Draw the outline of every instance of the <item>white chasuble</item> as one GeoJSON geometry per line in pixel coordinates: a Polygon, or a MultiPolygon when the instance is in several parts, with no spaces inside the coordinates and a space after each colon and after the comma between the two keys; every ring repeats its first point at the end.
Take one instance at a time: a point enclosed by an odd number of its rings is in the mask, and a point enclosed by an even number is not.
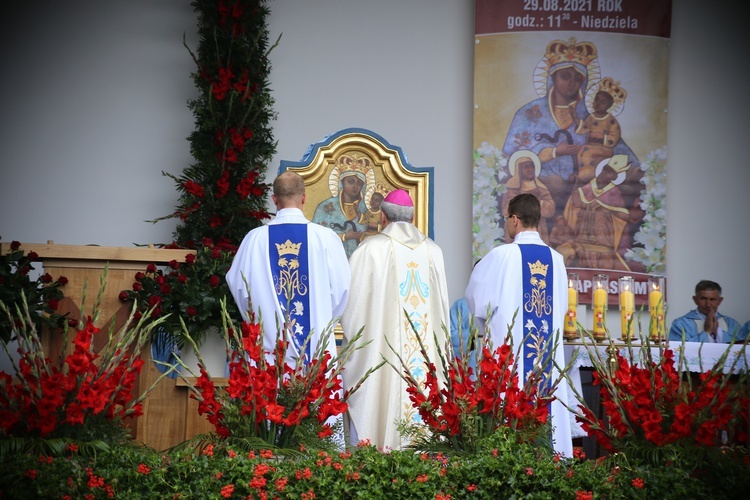
{"type": "Polygon", "coordinates": [[[352,354],[343,372],[345,389],[352,389],[367,371],[386,359],[400,370],[384,365],[369,376],[355,394],[349,398],[350,443],[355,444],[360,440],[369,440],[371,444],[383,449],[399,449],[406,445],[397,427],[398,422],[408,418],[412,423],[419,417],[417,411],[413,409],[400,374],[403,372],[399,359],[388,346],[388,342],[395,349],[408,367],[410,373],[419,380],[425,380],[426,369],[411,322],[425,345],[429,357],[439,367],[435,337],[442,348],[447,342],[442,326],[449,323],[449,305],[442,250],[433,241],[426,237],[412,224],[398,222],[390,224],[379,234],[366,238],[348,259],[352,272],[352,284],[348,303],[341,320],[345,342],[362,330],[361,344],[368,344],[352,354]]]}
{"type": "MultiPolygon", "coordinates": [[[[306,220],[301,210],[290,208],[279,210],[275,219],[268,224],[250,231],[243,240],[226,276],[230,291],[245,320],[262,321],[264,332],[264,351],[273,352],[279,330],[288,315],[295,319],[297,325],[302,325],[301,316],[305,317],[303,330],[296,329],[302,336],[298,339],[286,338],[289,344],[285,361],[293,367],[301,353],[298,348],[304,341],[304,336],[309,336],[309,345],[312,351],[320,342],[322,334],[336,318],[342,314],[349,295],[350,273],[341,239],[332,230],[306,220]],[[304,291],[305,302],[295,299],[288,304],[286,298],[280,300],[279,293],[287,284],[280,287],[279,270],[273,271],[272,266],[279,267],[280,258],[284,258],[280,267],[289,272],[297,270],[284,247],[287,238],[280,239],[280,249],[271,239],[270,228],[277,225],[298,225],[305,233],[308,270],[303,273],[308,279],[296,283],[294,287],[298,292],[304,291]],[[271,258],[271,250],[277,248],[285,253],[271,258]]],[[[335,338],[330,334],[326,348],[333,355],[336,351],[335,338]]]]}
{"type": "MultiPolygon", "coordinates": [[[[513,243],[500,245],[489,252],[474,266],[465,294],[468,306],[483,331],[490,336],[495,349],[500,346],[509,332],[512,336],[515,353],[522,352],[519,362],[519,383],[523,384],[527,370],[525,365],[533,358],[524,358],[523,353],[524,340],[531,329],[535,331],[547,330],[551,338],[560,341],[555,353],[555,358],[559,366],[565,366],[564,350],[562,344],[562,335],[567,307],[567,271],[562,256],[553,249],[549,249],[552,262],[546,276],[550,286],[545,295],[551,295],[552,301],[536,301],[537,306],[551,306],[551,321],[528,324],[524,317],[525,310],[534,302],[529,301],[530,295],[524,296],[524,271],[531,273],[525,282],[530,285],[532,277],[539,278],[524,260],[521,249],[521,245],[535,245],[547,247],[536,231],[524,231],[517,234],[513,243]]],[[[554,447],[556,451],[567,457],[572,456],[572,424],[574,417],[560,401],[571,403],[567,382],[557,385],[555,399],[551,406],[554,447]]],[[[559,371],[553,370],[551,375],[553,380],[559,376],[559,371]]],[[[527,287],[527,293],[534,293],[527,287]]]]}

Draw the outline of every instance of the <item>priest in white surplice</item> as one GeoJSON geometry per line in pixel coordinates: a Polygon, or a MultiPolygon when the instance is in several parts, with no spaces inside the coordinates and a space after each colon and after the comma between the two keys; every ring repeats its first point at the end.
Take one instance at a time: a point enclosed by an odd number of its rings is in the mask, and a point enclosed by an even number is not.
{"type": "MultiPolygon", "coordinates": [[[[518,359],[520,384],[530,368],[530,363],[543,353],[538,350],[539,340],[543,338],[558,339],[559,345],[556,351],[556,360],[560,366],[565,366],[562,334],[567,306],[567,273],[562,256],[543,242],[537,230],[541,215],[540,202],[533,194],[525,193],[514,197],[509,204],[504,227],[514,242],[496,247],[486,254],[474,267],[465,294],[468,305],[481,331],[489,331],[494,348],[501,345],[516,314],[512,332],[514,351],[518,352],[526,337],[526,342],[518,359]],[[490,325],[485,325],[488,315],[488,305],[491,312],[490,325]]],[[[554,449],[565,456],[572,457],[571,414],[559,401],[569,401],[567,384],[563,382],[557,387],[551,409],[554,449]]],[[[552,372],[552,380],[557,379],[557,372],[552,372]]]]}
{"type": "MultiPolygon", "coordinates": [[[[409,367],[411,373],[419,381],[425,381],[425,367],[418,343],[404,311],[415,325],[432,361],[440,368],[433,332],[437,333],[441,349],[445,344],[444,326],[449,322],[449,305],[442,252],[438,245],[419,231],[412,223],[414,212],[413,202],[406,191],[399,189],[389,193],[381,206],[382,232],[364,240],[352,254],[349,261],[352,272],[352,283],[349,301],[341,320],[345,339],[350,339],[364,326],[361,343],[372,342],[353,354],[343,371],[345,389],[351,389],[370,368],[380,364],[383,355],[396,366],[401,366],[385,341],[386,337],[409,367]]],[[[397,428],[397,423],[404,420],[414,421],[419,418],[405,391],[405,383],[392,367],[385,365],[373,373],[349,400],[350,434],[349,439],[352,444],[365,440],[382,449],[399,449],[406,445],[397,428]]]]}
{"type": "MultiPolygon", "coordinates": [[[[351,275],[341,238],[332,230],[309,221],[303,216],[302,207],[306,199],[304,180],[296,173],[288,170],[274,179],[272,199],[277,208],[276,218],[267,224],[250,231],[243,240],[226,277],[231,292],[245,320],[248,320],[248,298],[255,314],[255,321],[262,320],[264,329],[264,350],[273,352],[277,335],[277,323],[282,325],[288,314],[295,323],[287,352],[286,362],[295,367],[297,358],[315,351],[322,333],[333,319],[341,315],[347,302],[351,275]],[[307,346],[307,353],[300,352],[308,335],[312,335],[307,346]]],[[[327,350],[335,357],[336,348],[334,335],[330,335],[327,350]]]]}

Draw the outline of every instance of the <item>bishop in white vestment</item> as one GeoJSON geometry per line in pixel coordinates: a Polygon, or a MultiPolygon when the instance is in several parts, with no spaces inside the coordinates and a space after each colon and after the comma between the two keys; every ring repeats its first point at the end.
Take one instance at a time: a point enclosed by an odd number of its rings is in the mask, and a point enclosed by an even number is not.
{"type": "MultiPolygon", "coordinates": [[[[426,370],[417,339],[408,320],[413,322],[431,360],[440,369],[433,332],[437,334],[439,344],[443,349],[446,339],[442,325],[448,325],[449,305],[442,250],[411,223],[413,216],[413,202],[405,190],[396,190],[388,194],[381,206],[383,230],[363,241],[350,257],[352,280],[349,301],[341,320],[345,340],[350,339],[364,328],[360,344],[370,343],[353,353],[343,373],[345,389],[351,389],[369,369],[379,364],[384,356],[399,368],[401,363],[386,344],[386,338],[407,364],[412,375],[420,382],[424,382],[426,370]]],[[[384,365],[373,373],[349,400],[350,434],[349,439],[352,444],[365,440],[382,449],[399,449],[406,445],[396,426],[399,421],[419,421],[418,412],[412,406],[400,375],[390,366],[384,365]]]]}

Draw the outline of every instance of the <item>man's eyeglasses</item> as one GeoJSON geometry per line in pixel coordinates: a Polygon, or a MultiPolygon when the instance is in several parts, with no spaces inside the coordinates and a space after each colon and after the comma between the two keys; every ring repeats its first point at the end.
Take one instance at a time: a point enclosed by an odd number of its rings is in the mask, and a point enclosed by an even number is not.
{"type": "Polygon", "coordinates": [[[504,222],[507,222],[508,219],[513,217],[517,217],[514,213],[513,215],[503,216],[502,218],[504,222]]]}

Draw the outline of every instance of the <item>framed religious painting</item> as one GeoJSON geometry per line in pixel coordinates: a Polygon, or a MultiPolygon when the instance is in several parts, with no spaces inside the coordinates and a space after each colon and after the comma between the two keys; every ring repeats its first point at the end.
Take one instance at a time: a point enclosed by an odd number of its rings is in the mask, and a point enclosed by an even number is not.
{"type": "Polygon", "coordinates": [[[365,129],[349,128],[337,132],[310,146],[300,161],[281,161],[279,173],[288,170],[296,171],[305,180],[307,200],[302,211],[309,220],[333,229],[341,237],[348,257],[363,240],[380,232],[380,204],[388,193],[396,189],[404,189],[409,193],[415,205],[414,224],[429,237],[433,238],[433,167],[414,167],[409,164],[401,148],[390,144],[379,135],[365,129]]]}

